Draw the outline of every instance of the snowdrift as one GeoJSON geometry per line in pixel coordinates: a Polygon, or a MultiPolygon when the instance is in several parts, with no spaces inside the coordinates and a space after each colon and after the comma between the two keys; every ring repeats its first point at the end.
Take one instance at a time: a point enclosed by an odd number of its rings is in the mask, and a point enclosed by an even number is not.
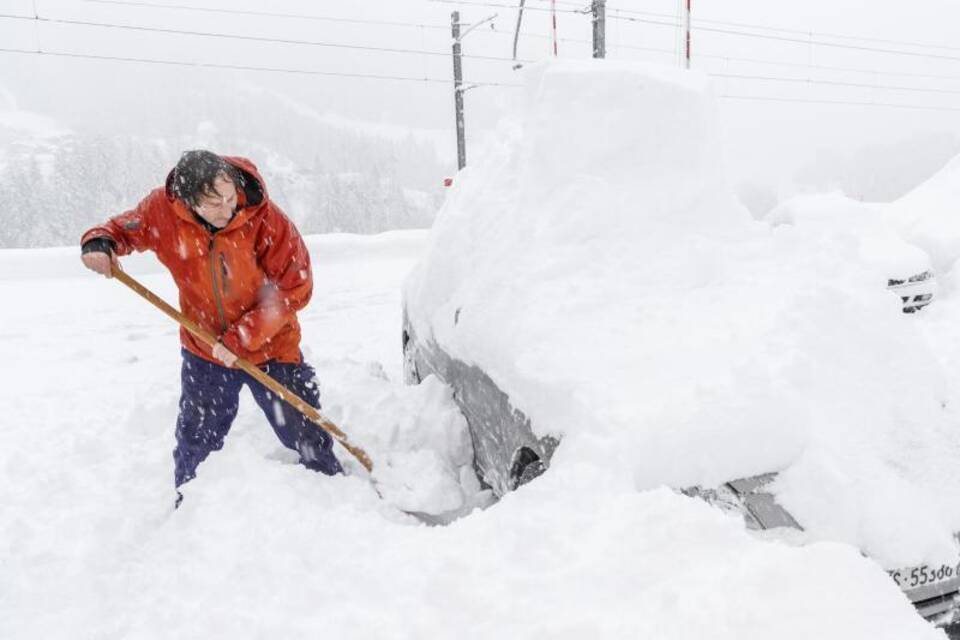
{"type": "Polygon", "coordinates": [[[864,266],[874,269],[877,286],[885,286],[891,277],[905,278],[933,268],[927,252],[902,238],[896,227],[889,224],[882,204],[869,204],[851,199],[838,192],[797,196],[779,204],[766,216],[765,221],[774,226],[787,225],[802,227],[806,233],[814,234],[821,245],[840,242],[855,246],[864,266]]]}
{"type": "Polygon", "coordinates": [[[888,218],[906,239],[928,252],[938,272],[947,273],[960,257],[960,156],[951,161],[932,177],[893,203],[885,207],[888,218]]]}
{"type": "Polygon", "coordinates": [[[727,185],[714,122],[714,98],[703,76],[607,61],[553,64],[531,71],[519,116],[503,124],[473,166],[462,172],[437,219],[425,257],[404,286],[408,314],[417,331],[460,360],[481,367],[532,421],[535,432],[563,437],[550,473],[572,482],[585,469],[602,470],[603,487],[710,486],[737,477],[780,470],[776,492],[781,503],[806,527],[809,539],[849,542],[888,567],[957,560],[953,531],[960,529],[960,424],[956,391],[915,323],[901,313],[899,299],[884,289],[888,273],[869,255],[885,249],[850,227],[827,235],[803,223],[772,226],[753,221],[727,185]]]}
{"type": "MultiPolygon", "coordinates": [[[[0,252],[7,278],[0,278],[0,297],[11,303],[3,316],[4,384],[0,410],[0,559],[6,579],[0,589],[0,629],[4,638],[108,638],[315,637],[318,633],[346,638],[479,638],[650,637],[664,640],[858,638],[893,640],[943,637],[919,617],[889,578],[850,546],[825,543],[796,548],[755,539],[740,523],[704,503],[664,489],[641,492],[581,454],[488,509],[442,527],[426,527],[392,506],[434,501],[439,509],[452,507],[465,486],[448,481],[469,453],[447,390],[431,382],[414,389],[399,384],[400,281],[422,251],[419,233],[367,237],[335,236],[308,239],[316,276],[315,300],[302,315],[305,357],[318,369],[325,412],[400,479],[415,477],[415,494],[393,492],[382,501],[360,476],[329,478],[303,470],[276,440],[247,393],[225,447],[204,462],[180,509],[174,512],[171,451],[179,387],[178,337],[169,320],[116,284],[70,268],[65,259],[78,249],[0,252]]],[[[157,293],[173,299],[172,283],[149,263],[126,263],[157,293]]]]}

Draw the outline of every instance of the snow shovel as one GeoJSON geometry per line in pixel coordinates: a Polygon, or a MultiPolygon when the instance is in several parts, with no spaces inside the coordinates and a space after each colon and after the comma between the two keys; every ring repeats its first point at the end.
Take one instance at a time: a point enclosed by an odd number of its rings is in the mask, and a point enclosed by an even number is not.
{"type": "MultiPolygon", "coordinates": [[[[373,465],[371,460],[364,450],[350,443],[348,437],[335,425],[323,416],[313,407],[270,377],[253,364],[248,361],[238,357],[235,366],[244,371],[302,413],[316,425],[331,435],[361,463],[368,472],[372,472],[373,465]]],[[[114,267],[112,275],[128,287],[173,319],[212,348],[218,341],[216,337],[185,316],[123,271],[114,267]]]]}

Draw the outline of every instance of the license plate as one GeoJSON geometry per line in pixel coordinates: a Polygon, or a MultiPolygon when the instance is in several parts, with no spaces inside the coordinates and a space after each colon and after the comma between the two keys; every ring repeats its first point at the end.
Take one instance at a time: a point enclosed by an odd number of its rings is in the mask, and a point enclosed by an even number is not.
{"type": "Polygon", "coordinates": [[[942,565],[935,567],[925,565],[906,569],[887,571],[901,589],[911,589],[919,587],[948,581],[954,578],[960,578],[960,566],[942,565]]]}

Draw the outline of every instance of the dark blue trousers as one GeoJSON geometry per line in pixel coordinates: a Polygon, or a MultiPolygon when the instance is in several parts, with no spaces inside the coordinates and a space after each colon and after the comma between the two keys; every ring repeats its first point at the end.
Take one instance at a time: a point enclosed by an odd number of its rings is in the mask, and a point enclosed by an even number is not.
{"type": "MultiPolygon", "coordinates": [[[[176,446],[174,450],[176,488],[194,478],[199,464],[213,451],[221,449],[238,409],[239,392],[246,384],[282,444],[300,454],[300,463],[310,469],[330,475],[341,473],[342,469],[332,450],[331,436],[243,371],[214,364],[183,350],[183,361],[181,375],[182,392],[176,429],[176,446]]],[[[264,372],[314,407],[320,410],[320,399],[314,371],[305,361],[297,364],[270,362],[260,367],[264,372]]]]}

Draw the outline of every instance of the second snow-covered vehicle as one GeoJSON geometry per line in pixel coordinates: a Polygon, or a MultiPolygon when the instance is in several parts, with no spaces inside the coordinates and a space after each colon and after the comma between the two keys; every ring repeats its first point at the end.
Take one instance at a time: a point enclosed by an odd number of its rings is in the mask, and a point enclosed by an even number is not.
{"type": "Polygon", "coordinates": [[[552,65],[531,71],[519,117],[506,121],[474,164],[459,175],[435,221],[423,259],[404,284],[402,339],[406,381],[414,384],[433,374],[449,385],[470,429],[478,478],[500,498],[530,480],[588,496],[594,481],[645,492],[665,485],[695,495],[743,517],[748,527],[799,544],[824,541],[846,542],[887,570],[920,613],[942,624],[957,609],[957,544],[953,532],[960,524],[960,481],[954,471],[960,451],[960,428],[952,411],[960,397],[925,336],[884,286],[888,279],[925,272],[928,266],[890,263],[886,233],[864,236],[856,225],[823,232],[819,225],[757,223],[737,201],[724,178],[709,81],[695,74],[600,62],[552,65]]]}
{"type": "Polygon", "coordinates": [[[884,213],[889,206],[862,203],[838,193],[797,196],[777,206],[768,216],[767,221],[774,226],[783,225],[800,226],[810,233],[816,234],[822,243],[842,241],[843,237],[855,238],[858,245],[858,257],[876,269],[879,278],[886,278],[887,289],[901,298],[903,313],[913,313],[930,304],[938,292],[937,279],[929,256],[918,247],[907,243],[895,234],[884,213]]]}
{"type": "MultiPolygon", "coordinates": [[[[775,473],[730,481],[715,489],[689,488],[683,491],[688,495],[699,497],[729,512],[733,512],[743,517],[748,528],[757,531],[771,531],[784,530],[803,531],[802,527],[787,510],[777,503],[769,488],[776,479],[775,473]]],[[[947,624],[953,623],[960,599],[960,562],[953,564],[921,565],[890,569],[886,571],[914,605],[920,614],[931,621],[947,624]]]]}
{"type": "Polygon", "coordinates": [[[903,312],[908,313],[914,313],[932,302],[936,291],[936,279],[932,270],[928,269],[905,278],[889,278],[887,288],[899,296],[903,304],[903,312]]]}
{"type": "MultiPolygon", "coordinates": [[[[552,436],[536,437],[525,414],[512,405],[509,398],[482,369],[450,357],[437,345],[418,340],[405,316],[402,336],[405,380],[407,384],[417,384],[428,375],[435,375],[454,390],[454,398],[468,423],[475,453],[474,465],[479,479],[499,497],[544,473],[559,442],[552,436]]],[[[732,480],[712,489],[693,487],[682,489],[685,494],[701,498],[725,511],[739,514],[749,529],[757,531],[802,531],[803,527],[785,508],[778,504],[769,489],[777,474],[768,474],[732,480]]],[[[923,617],[935,622],[950,625],[960,610],[960,563],[911,566],[886,570],[923,617]]]]}

